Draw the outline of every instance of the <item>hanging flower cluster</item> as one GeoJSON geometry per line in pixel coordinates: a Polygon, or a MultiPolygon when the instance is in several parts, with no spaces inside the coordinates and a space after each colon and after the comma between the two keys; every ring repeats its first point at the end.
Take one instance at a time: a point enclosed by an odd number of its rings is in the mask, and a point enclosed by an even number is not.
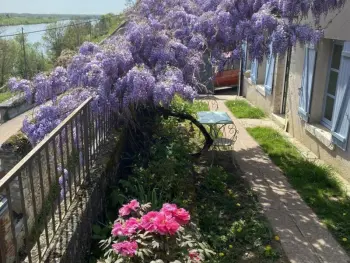
{"type": "MultiPolygon", "coordinates": [[[[319,24],[321,17],[343,6],[345,0],[314,0],[306,1],[282,0],[139,0],[127,14],[129,21],[120,35],[112,37],[101,46],[87,42],[83,44],[66,69],[59,67],[48,75],[38,74],[32,81],[11,79],[8,83],[12,91],[24,91],[29,102],[34,97],[37,104],[45,104],[52,99],[54,106],[67,96],[65,103],[78,97],[77,93],[84,92],[94,98],[94,111],[101,111],[101,105],[108,105],[128,120],[134,116],[130,113],[138,107],[167,107],[176,93],[190,101],[196,97],[196,92],[206,90],[205,83],[201,78],[201,74],[204,69],[203,55],[210,57],[210,62],[220,67],[227,60],[236,60],[242,57],[242,44],[246,41],[250,58],[261,61],[269,52],[271,42],[273,54],[284,54],[288,48],[300,43],[316,43],[324,36],[319,24]],[[315,18],[315,24],[310,26],[305,18],[310,14],[315,18]],[[233,55],[227,57],[222,54],[228,52],[233,55]],[[76,89],[74,97],[68,94],[76,89]]],[[[42,134],[51,131],[52,124],[46,121],[36,125],[41,119],[37,116],[49,115],[43,119],[51,118],[50,113],[45,110],[33,118],[34,127],[22,129],[35,144],[43,138],[42,134]]],[[[63,120],[68,115],[60,112],[55,124],[63,120]]],[[[79,103],[72,102],[72,106],[79,103]]]]}
{"type": "Polygon", "coordinates": [[[164,204],[162,208],[158,211],[148,211],[151,204],[141,205],[137,200],[133,200],[129,203],[124,205],[119,211],[119,217],[114,223],[111,234],[114,240],[109,239],[102,242],[105,248],[109,250],[109,256],[106,260],[112,259],[121,262],[125,259],[136,257],[141,258],[147,262],[154,260],[166,260],[170,262],[178,260],[189,262],[203,262],[205,256],[209,257],[213,252],[206,248],[206,244],[199,242],[198,238],[199,234],[194,232],[195,226],[190,223],[190,216],[189,212],[182,208],[178,208],[176,204],[164,204]]]}

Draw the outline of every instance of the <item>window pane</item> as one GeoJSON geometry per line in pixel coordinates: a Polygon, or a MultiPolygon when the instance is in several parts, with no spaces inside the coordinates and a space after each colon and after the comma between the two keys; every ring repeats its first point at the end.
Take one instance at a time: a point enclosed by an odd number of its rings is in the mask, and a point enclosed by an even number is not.
{"type": "Polygon", "coordinates": [[[328,96],[327,95],[326,104],[324,117],[330,121],[332,121],[333,110],[334,106],[334,99],[328,96]]]}
{"type": "Polygon", "coordinates": [[[331,70],[330,73],[328,89],[328,93],[334,96],[335,96],[337,84],[338,77],[338,73],[331,70]]]}
{"type": "Polygon", "coordinates": [[[343,46],[341,45],[335,44],[334,47],[332,59],[332,63],[331,67],[334,69],[339,69],[340,65],[341,58],[341,54],[343,49],[343,46]]]}

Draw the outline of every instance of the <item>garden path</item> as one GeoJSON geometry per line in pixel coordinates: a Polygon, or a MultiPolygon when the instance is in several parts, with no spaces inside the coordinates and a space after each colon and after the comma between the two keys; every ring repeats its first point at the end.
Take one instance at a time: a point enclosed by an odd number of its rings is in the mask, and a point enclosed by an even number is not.
{"type": "MultiPolygon", "coordinates": [[[[317,217],[315,213],[309,208],[296,191],[291,187],[283,173],[270,159],[263,151],[258,144],[248,133],[243,126],[248,126],[247,121],[240,122],[229,110],[224,103],[227,100],[236,98],[233,96],[221,95],[216,95],[219,107],[218,111],[226,111],[235,123],[239,132],[237,141],[234,147],[233,158],[242,171],[245,178],[256,193],[265,215],[269,221],[275,233],[279,238],[286,255],[290,262],[295,263],[349,263],[350,259],[347,254],[317,217]]],[[[267,121],[268,126],[274,125],[267,121]]]]}
{"type": "Polygon", "coordinates": [[[27,115],[30,119],[30,115],[31,117],[33,112],[34,111],[38,108],[34,108],[34,109],[29,110],[6,122],[0,125],[0,146],[13,135],[17,133],[22,127],[23,121],[27,115]]]}

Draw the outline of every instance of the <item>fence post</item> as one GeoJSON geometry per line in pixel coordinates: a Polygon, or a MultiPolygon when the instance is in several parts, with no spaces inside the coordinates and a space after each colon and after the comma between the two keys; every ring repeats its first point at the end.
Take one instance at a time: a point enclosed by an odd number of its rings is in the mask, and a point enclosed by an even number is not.
{"type": "Polygon", "coordinates": [[[88,103],[84,109],[83,112],[83,125],[84,135],[83,133],[84,139],[84,150],[86,173],[86,178],[89,184],[90,180],[90,162],[89,157],[90,159],[89,152],[89,135],[90,137],[89,130],[89,107],[90,103],[88,103]]]}
{"type": "Polygon", "coordinates": [[[27,65],[26,56],[25,41],[25,37],[23,27],[22,28],[22,44],[24,59],[24,78],[26,79],[28,78],[27,65]]]}

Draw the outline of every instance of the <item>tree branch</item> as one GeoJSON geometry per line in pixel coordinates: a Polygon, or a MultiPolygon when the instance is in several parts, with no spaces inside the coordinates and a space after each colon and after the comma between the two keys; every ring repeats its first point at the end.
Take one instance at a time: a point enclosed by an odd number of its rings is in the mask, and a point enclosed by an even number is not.
{"type": "Polygon", "coordinates": [[[198,128],[204,136],[205,138],[205,143],[201,151],[192,155],[195,157],[199,157],[203,152],[207,152],[209,150],[213,143],[213,139],[212,138],[204,126],[194,117],[190,114],[185,113],[181,112],[175,112],[168,109],[162,107],[158,107],[157,109],[159,113],[163,115],[164,116],[172,116],[182,120],[187,120],[191,121],[194,125],[198,127],[198,128]]]}

